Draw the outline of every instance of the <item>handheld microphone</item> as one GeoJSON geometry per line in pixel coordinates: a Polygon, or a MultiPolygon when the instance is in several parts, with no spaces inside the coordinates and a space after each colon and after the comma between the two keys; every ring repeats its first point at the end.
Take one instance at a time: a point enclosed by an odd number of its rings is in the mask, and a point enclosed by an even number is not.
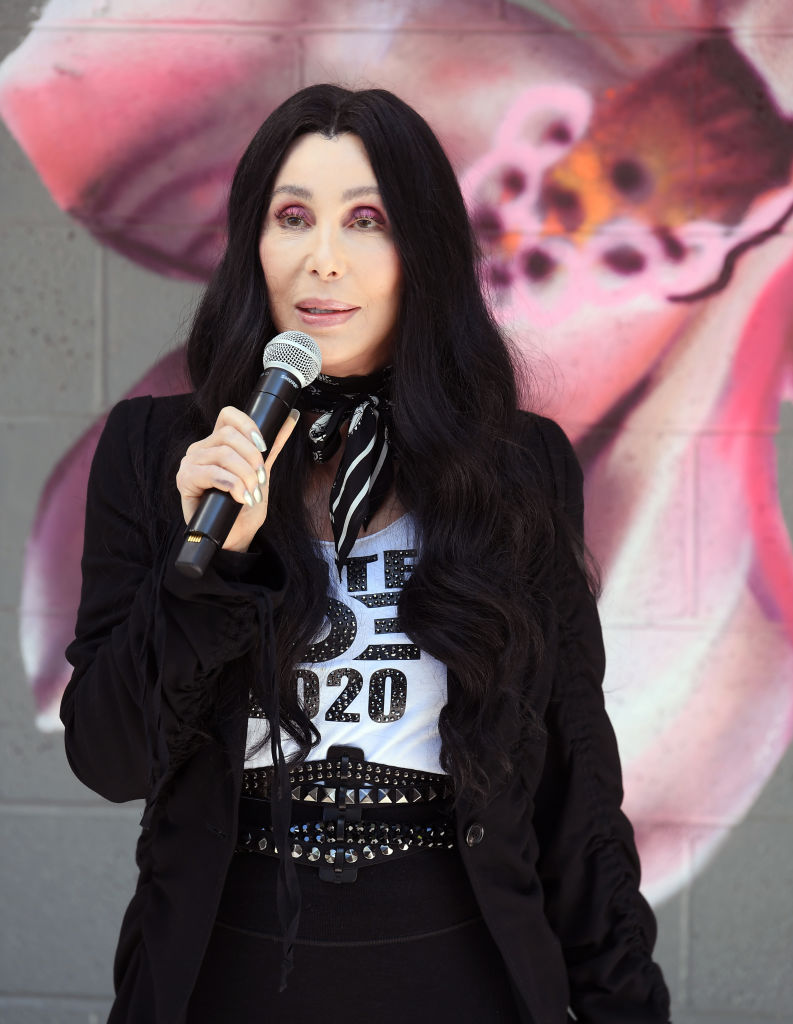
{"type": "MultiPolygon", "coordinates": [[[[269,450],[302,389],[315,379],[321,369],[321,354],[317,343],[308,335],[299,331],[287,331],[278,335],[267,344],[263,353],[264,371],[260,377],[245,411],[255,423],[265,443],[265,453],[269,450]]],[[[240,506],[230,494],[215,488],[205,491],[187,528],[185,540],[174,565],[185,575],[194,578],[202,577],[216,551],[221,548],[241,510],[240,506]]]]}

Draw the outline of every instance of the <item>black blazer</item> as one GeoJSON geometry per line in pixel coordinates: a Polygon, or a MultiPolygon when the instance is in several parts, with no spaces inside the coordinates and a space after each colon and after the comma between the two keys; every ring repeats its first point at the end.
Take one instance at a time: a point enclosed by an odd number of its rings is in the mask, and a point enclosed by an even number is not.
{"type": "MultiPolygon", "coordinates": [[[[281,561],[262,528],[248,554],[221,552],[202,580],[187,580],[172,567],[184,530],[175,487],[166,495],[159,484],[163,455],[190,407],[188,396],[125,400],[112,410],[96,452],[89,479],[81,601],[74,640],[66,653],[75,670],[61,702],[67,756],[74,773],[89,787],[111,801],[149,800],[137,852],[140,880],[123,922],[113,971],[117,996],[109,1021],[180,1024],[209,938],[234,843],[246,737],[248,692],[238,669],[252,653],[257,627],[256,609],[265,594],[276,607],[287,583],[281,561]]],[[[638,891],[639,867],[631,826],[621,811],[621,776],[616,741],[604,708],[602,687],[605,659],[598,613],[580,572],[574,567],[560,574],[556,612],[548,626],[545,660],[531,682],[536,709],[543,714],[548,734],[524,742],[519,770],[484,810],[458,809],[458,847],[483,916],[508,968],[525,1022],[559,1024],[573,1017],[584,1024],[666,1024],[669,1018],[668,992],[652,956],[656,928],[652,912],[638,891]]],[[[540,467],[539,485],[552,489],[579,532],[583,531],[582,473],[562,428],[547,418],[526,414],[522,439],[529,465],[540,467]]],[[[502,722],[504,744],[513,741],[515,722],[502,722]]]]}

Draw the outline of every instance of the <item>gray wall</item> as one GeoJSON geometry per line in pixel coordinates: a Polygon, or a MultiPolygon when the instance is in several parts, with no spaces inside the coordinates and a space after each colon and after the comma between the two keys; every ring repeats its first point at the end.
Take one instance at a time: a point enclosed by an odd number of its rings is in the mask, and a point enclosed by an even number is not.
{"type": "MultiPolygon", "coordinates": [[[[18,646],[18,602],[24,546],[41,487],[56,461],[73,440],[179,338],[179,326],[195,298],[196,288],[158,278],[100,247],[56,208],[11,137],[0,127],[0,187],[2,196],[0,266],[0,671],[3,702],[0,720],[0,882],[3,888],[2,955],[0,965],[0,1020],[6,1024],[72,1024],[103,1020],[109,1007],[112,956],[120,920],[135,881],[133,854],[140,808],[105,804],[72,778],[63,754],[61,735],[38,733],[18,646]]],[[[714,861],[676,897],[657,908],[660,928],[658,954],[672,990],[677,1024],[793,1022],[793,755],[791,751],[743,822],[732,830],[714,861]]],[[[793,520],[793,418],[787,406],[778,443],[782,495],[789,525],[793,520]]],[[[12,50],[28,28],[29,5],[5,3],[0,14],[0,56],[12,50]]]]}
{"type": "MultiPolygon", "coordinates": [[[[0,956],[0,1023],[5,1024],[95,1024],[106,1019],[112,992],[112,958],[121,917],[135,885],[134,849],[141,811],[137,806],[108,804],[77,783],[65,761],[62,734],[43,734],[34,727],[35,710],[22,665],[18,639],[20,587],[24,547],[43,484],[57,460],[98,414],[114,401],[171,345],[197,289],[152,275],[100,247],[55,206],[32,168],[4,127],[0,126],[0,473],[0,683],[3,711],[0,721],[0,881],[2,888],[2,952],[0,956]]],[[[28,30],[29,4],[4,4],[0,16],[0,54],[13,50],[28,30]]]]}

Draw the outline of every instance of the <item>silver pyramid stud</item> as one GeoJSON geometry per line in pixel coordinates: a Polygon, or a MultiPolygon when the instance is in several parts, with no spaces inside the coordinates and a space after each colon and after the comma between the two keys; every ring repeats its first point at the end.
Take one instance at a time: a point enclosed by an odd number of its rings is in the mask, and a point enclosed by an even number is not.
{"type": "Polygon", "coordinates": [[[298,859],[302,857],[303,851],[302,847],[297,843],[295,843],[292,848],[292,856],[294,859],[298,859]]]}
{"type": "Polygon", "coordinates": [[[309,790],[304,799],[307,802],[317,802],[318,800],[319,787],[314,787],[310,790],[309,790]]]}
{"type": "Polygon", "coordinates": [[[408,803],[408,799],[403,791],[398,788],[394,790],[395,798],[394,802],[399,804],[400,803],[408,803]]]}
{"type": "Polygon", "coordinates": [[[347,849],[345,853],[345,861],[348,863],[353,864],[357,862],[358,856],[356,852],[352,849],[347,849]]]}
{"type": "Polygon", "coordinates": [[[360,804],[373,804],[373,799],[370,789],[361,789],[360,792],[360,804]]]}
{"type": "Polygon", "coordinates": [[[369,845],[364,846],[362,851],[363,855],[367,860],[371,860],[375,858],[375,853],[369,845]]]}
{"type": "Polygon", "coordinates": [[[335,803],[334,792],[332,788],[322,786],[319,798],[319,803],[335,803]]]}
{"type": "Polygon", "coordinates": [[[392,803],[391,797],[389,795],[389,789],[377,789],[376,803],[383,804],[392,803]]]}
{"type": "Polygon", "coordinates": [[[316,846],[311,848],[310,852],[308,854],[308,860],[311,862],[316,862],[320,857],[320,851],[316,846]]]}

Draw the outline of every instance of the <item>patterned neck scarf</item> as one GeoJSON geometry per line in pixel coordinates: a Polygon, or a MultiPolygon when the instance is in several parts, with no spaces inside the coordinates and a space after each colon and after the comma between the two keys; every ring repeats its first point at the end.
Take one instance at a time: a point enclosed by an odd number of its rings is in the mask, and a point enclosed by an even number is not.
{"type": "Polygon", "coordinates": [[[321,413],[309,430],[309,441],[313,459],[318,462],[326,462],[336,454],[341,443],[341,429],[345,423],[349,423],[344,451],[330,492],[329,507],[339,574],[361,529],[366,528],[387,495],[393,480],[393,446],[390,439],[391,409],[389,397],[392,368],[388,366],[370,375],[337,378],[321,374],[301,392],[299,404],[302,409],[321,413]]]}

